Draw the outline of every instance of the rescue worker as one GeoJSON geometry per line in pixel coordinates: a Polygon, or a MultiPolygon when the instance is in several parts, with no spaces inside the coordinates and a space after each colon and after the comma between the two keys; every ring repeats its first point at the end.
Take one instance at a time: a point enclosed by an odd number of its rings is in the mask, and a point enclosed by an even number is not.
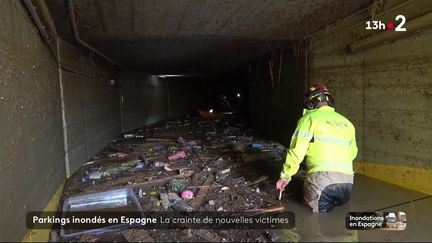
{"type": "Polygon", "coordinates": [[[324,85],[318,83],[310,87],[306,92],[304,102],[306,109],[305,113],[298,122],[297,127],[292,137],[290,145],[280,177],[276,184],[277,189],[283,191],[289,183],[294,175],[298,172],[300,164],[306,156],[306,164],[308,173],[304,183],[304,203],[310,207],[315,212],[325,213],[333,210],[335,206],[344,204],[350,200],[353,186],[353,167],[352,163],[357,154],[357,150],[355,135],[355,129],[352,123],[346,118],[334,110],[334,100],[333,96],[324,85]]]}

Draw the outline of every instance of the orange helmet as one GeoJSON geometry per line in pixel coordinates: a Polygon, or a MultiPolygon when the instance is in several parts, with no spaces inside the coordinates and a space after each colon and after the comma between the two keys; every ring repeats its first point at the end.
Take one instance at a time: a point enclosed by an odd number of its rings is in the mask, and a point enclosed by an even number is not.
{"type": "Polygon", "coordinates": [[[328,90],[325,86],[320,83],[317,83],[309,87],[305,94],[304,101],[306,108],[310,110],[315,109],[320,102],[326,101],[330,106],[334,106],[334,98],[333,96],[328,90]]]}

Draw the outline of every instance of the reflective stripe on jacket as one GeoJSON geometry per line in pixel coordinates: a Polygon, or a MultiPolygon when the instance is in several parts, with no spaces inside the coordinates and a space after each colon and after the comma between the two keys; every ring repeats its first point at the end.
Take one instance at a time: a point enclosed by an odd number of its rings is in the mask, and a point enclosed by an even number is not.
{"type": "Polygon", "coordinates": [[[349,174],[354,174],[353,169],[352,162],[356,156],[358,151],[355,138],[355,129],[352,123],[343,116],[335,111],[335,109],[329,106],[324,106],[308,112],[298,121],[297,127],[292,137],[291,142],[281,174],[281,178],[288,180],[298,171],[299,165],[306,155],[306,163],[309,173],[321,171],[331,171],[349,174]]]}

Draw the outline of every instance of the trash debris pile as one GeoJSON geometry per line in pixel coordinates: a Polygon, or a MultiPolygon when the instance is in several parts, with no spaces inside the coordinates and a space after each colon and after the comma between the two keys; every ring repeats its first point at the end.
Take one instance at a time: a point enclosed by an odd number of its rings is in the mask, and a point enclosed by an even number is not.
{"type": "MultiPolygon", "coordinates": [[[[247,126],[233,118],[227,118],[215,120],[207,120],[197,117],[185,117],[164,121],[126,133],[116,139],[98,154],[86,163],[68,179],[65,185],[62,200],[81,194],[125,188],[133,189],[143,211],[177,211],[182,212],[203,211],[228,212],[232,211],[261,212],[284,210],[277,198],[277,192],[264,168],[272,164],[279,170],[281,163],[273,163],[285,159],[286,148],[281,144],[257,138],[247,126]]],[[[126,229],[99,235],[81,235],[74,239],[79,241],[95,239],[127,241],[129,236],[138,241],[136,234],[142,234],[143,239],[151,239],[155,241],[170,241],[174,239],[182,241],[213,241],[218,239],[228,241],[250,240],[269,241],[264,230],[243,230],[234,234],[229,230],[194,229],[184,230],[162,230],[126,229]]]]}

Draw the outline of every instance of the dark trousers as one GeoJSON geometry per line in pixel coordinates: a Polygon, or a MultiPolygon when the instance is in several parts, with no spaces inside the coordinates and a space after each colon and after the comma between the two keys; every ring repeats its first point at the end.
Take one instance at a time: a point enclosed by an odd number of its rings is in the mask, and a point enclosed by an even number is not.
{"type": "Polygon", "coordinates": [[[339,206],[344,204],[348,202],[351,198],[353,184],[349,183],[340,183],[336,184],[332,184],[325,187],[321,194],[319,198],[318,205],[318,209],[320,213],[324,213],[332,211],[335,207],[335,206],[339,206]]]}

